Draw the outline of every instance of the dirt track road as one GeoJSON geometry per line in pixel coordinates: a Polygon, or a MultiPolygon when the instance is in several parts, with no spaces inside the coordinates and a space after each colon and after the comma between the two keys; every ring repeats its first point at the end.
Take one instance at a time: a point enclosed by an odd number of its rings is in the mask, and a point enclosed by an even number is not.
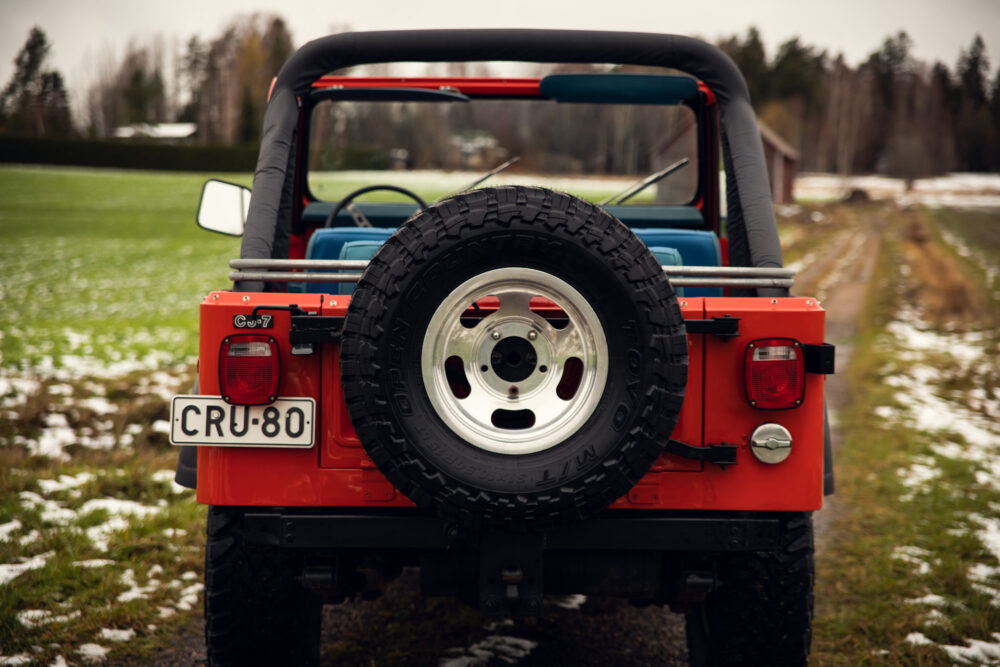
{"type": "MultiPolygon", "coordinates": [[[[591,598],[578,609],[564,609],[549,600],[544,618],[493,627],[488,634],[527,640],[536,644],[528,655],[517,660],[518,665],[687,665],[683,617],[658,607],[636,608],[624,601],[591,598]]],[[[440,659],[455,655],[449,648],[462,649],[467,653],[476,640],[455,635],[455,640],[433,649],[420,643],[425,639],[413,632],[418,620],[432,614],[439,624],[477,628],[487,627],[487,621],[461,603],[448,601],[427,602],[418,595],[418,576],[410,571],[391,584],[381,600],[326,606],[324,614],[324,665],[385,664],[437,664],[440,659]]],[[[883,226],[876,220],[854,225],[837,233],[827,249],[800,270],[792,293],[819,297],[827,313],[827,340],[837,345],[837,369],[847,368],[866,289],[877,255],[883,226]]],[[[204,664],[205,653],[200,617],[190,625],[174,647],[152,664],[164,666],[204,664]]],[[[836,414],[849,398],[846,377],[835,375],[827,379],[826,392],[833,427],[832,434],[835,450],[843,442],[836,427],[836,414]]],[[[838,513],[835,495],[815,517],[820,566],[830,519],[838,513]]]]}
{"type": "MultiPolygon", "coordinates": [[[[836,346],[836,373],[826,379],[825,392],[831,425],[831,436],[835,457],[843,442],[842,434],[837,427],[837,415],[846,405],[849,399],[849,390],[846,376],[842,371],[847,368],[852,352],[866,290],[874,269],[885,221],[880,217],[858,222],[841,231],[825,252],[798,273],[792,294],[818,297],[826,312],[826,340],[836,346]]],[[[823,510],[813,514],[818,554],[821,558],[830,523],[838,512],[837,495],[826,497],[823,510]]]]}

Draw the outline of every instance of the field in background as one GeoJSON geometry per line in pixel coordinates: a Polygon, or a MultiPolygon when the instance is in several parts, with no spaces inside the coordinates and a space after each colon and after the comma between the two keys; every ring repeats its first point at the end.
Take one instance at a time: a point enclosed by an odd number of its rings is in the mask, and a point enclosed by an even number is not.
{"type": "MultiPolygon", "coordinates": [[[[106,654],[111,661],[129,661],[169,644],[200,609],[203,509],[171,482],[175,453],[166,442],[168,398],[192,382],[197,340],[197,306],[206,291],[228,287],[227,261],[238,254],[239,240],[199,231],[193,222],[203,175],[0,167],[0,299],[9,313],[0,322],[0,654],[49,665],[60,655],[70,663],[106,654]]],[[[821,664],[935,664],[1000,655],[1000,565],[1000,502],[998,337],[1000,305],[1000,215],[995,211],[928,211],[883,203],[860,206],[813,204],[779,208],[779,223],[788,263],[802,270],[819,260],[832,243],[877,220],[887,226],[851,367],[837,369],[849,377],[853,401],[838,417],[848,440],[838,460],[839,499],[845,504],[820,559],[815,655],[821,664]]],[[[362,637],[353,645],[336,647],[336,654],[379,658],[379,641],[362,637]]],[[[446,194],[467,183],[464,175],[426,176],[423,184],[446,194]]],[[[328,191],[331,197],[372,182],[371,174],[353,172],[328,191]]],[[[836,289],[835,270],[816,282],[822,290],[836,289]]],[[[376,180],[399,184],[395,173],[382,173],[376,180]]],[[[250,184],[248,175],[224,175],[225,179],[250,184]]]]}

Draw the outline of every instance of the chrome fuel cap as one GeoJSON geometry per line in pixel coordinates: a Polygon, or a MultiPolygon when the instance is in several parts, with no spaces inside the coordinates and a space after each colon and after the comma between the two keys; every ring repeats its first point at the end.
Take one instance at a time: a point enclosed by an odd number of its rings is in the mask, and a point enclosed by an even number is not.
{"type": "Polygon", "coordinates": [[[750,439],[751,449],[756,458],[764,463],[777,464],[786,460],[791,453],[792,445],[792,439],[788,430],[779,424],[771,423],[766,423],[757,427],[753,432],[750,439]]]}

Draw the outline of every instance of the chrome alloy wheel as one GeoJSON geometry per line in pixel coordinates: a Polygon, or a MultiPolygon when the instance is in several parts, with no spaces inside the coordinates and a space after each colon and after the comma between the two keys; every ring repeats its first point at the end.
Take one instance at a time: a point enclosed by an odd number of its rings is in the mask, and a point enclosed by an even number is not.
{"type": "Polygon", "coordinates": [[[557,276],[529,268],[509,267],[484,272],[459,285],[437,307],[427,327],[422,344],[421,369],[425,390],[438,416],[455,433],[475,447],[500,454],[519,455],[544,451],[567,439],[590,418],[602,396],[608,374],[608,348],[603,328],[595,311],[577,290],[557,276]],[[565,313],[566,319],[552,322],[530,308],[533,297],[548,299],[565,313]],[[480,319],[466,317],[468,310],[485,297],[499,298],[499,309],[480,319]]]}

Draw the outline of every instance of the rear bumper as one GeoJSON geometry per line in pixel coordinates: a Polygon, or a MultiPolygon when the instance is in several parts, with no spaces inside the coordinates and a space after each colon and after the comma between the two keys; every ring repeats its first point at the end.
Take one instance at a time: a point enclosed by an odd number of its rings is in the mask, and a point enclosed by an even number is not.
{"type": "MultiPolygon", "coordinates": [[[[632,511],[609,511],[596,518],[542,531],[537,536],[543,550],[702,552],[768,551],[778,547],[780,537],[779,522],[774,516],[729,513],[632,511]]],[[[336,509],[245,508],[245,533],[247,542],[289,548],[310,549],[434,551],[478,545],[482,536],[434,517],[414,512],[384,512],[346,513],[336,509]]]]}

